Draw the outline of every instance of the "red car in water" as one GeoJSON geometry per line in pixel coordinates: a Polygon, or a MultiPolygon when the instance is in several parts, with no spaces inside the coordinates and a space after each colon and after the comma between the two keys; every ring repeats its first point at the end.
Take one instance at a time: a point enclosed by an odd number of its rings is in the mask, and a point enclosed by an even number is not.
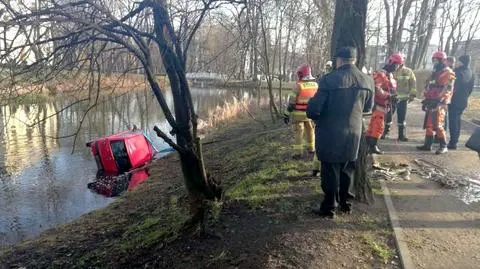
{"type": "Polygon", "coordinates": [[[89,146],[94,157],[98,168],[96,181],[88,183],[88,188],[98,193],[108,197],[117,196],[127,189],[131,190],[144,181],[149,177],[148,169],[145,166],[153,160],[154,153],[154,149],[151,143],[143,133],[138,131],[127,131],[96,139],[87,143],[87,148],[89,146]]]}
{"type": "Polygon", "coordinates": [[[143,133],[138,131],[127,131],[100,138],[87,143],[87,147],[91,148],[92,155],[94,156],[99,172],[108,175],[117,175],[143,166],[152,160],[154,153],[151,145],[143,133]]]}

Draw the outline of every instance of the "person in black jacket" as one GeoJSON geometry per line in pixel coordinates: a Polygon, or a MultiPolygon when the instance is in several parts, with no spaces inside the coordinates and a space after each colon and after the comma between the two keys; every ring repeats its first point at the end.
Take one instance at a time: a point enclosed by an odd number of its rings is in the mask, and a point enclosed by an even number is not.
{"type": "Polygon", "coordinates": [[[356,56],[356,48],[350,47],[342,47],[336,54],[336,70],[324,76],[319,83],[319,90],[310,100],[307,107],[307,117],[315,121],[316,153],[318,158],[321,162],[321,185],[325,196],[320,208],[314,209],[315,213],[321,216],[333,218],[339,202],[341,211],[348,213],[352,210],[349,200],[354,197],[350,191],[354,178],[355,164],[358,154],[363,122],[363,113],[371,110],[373,103],[372,93],[374,89],[373,79],[369,76],[364,74],[355,66],[356,56]]]}
{"type": "Polygon", "coordinates": [[[457,149],[457,145],[460,134],[461,126],[461,116],[468,104],[468,99],[472,92],[474,85],[474,77],[469,65],[470,65],[471,58],[470,55],[464,55],[459,58],[459,64],[461,65],[454,70],[456,78],[454,85],[454,90],[452,100],[448,107],[449,126],[450,136],[450,140],[447,148],[453,150],[457,149]]]}

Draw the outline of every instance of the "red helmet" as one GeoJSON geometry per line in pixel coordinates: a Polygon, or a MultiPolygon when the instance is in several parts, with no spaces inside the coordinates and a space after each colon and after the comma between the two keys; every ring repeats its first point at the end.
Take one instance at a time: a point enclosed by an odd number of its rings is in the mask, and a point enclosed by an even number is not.
{"type": "Polygon", "coordinates": [[[436,51],[438,52],[434,52],[432,56],[432,59],[446,60],[447,58],[447,56],[445,52],[441,51],[436,51]]]}
{"type": "Polygon", "coordinates": [[[388,59],[388,64],[404,64],[405,60],[403,54],[399,52],[398,52],[391,54],[388,59]]]}
{"type": "Polygon", "coordinates": [[[299,66],[297,70],[297,75],[299,79],[301,79],[308,76],[311,76],[311,68],[309,64],[303,64],[299,66]]]}

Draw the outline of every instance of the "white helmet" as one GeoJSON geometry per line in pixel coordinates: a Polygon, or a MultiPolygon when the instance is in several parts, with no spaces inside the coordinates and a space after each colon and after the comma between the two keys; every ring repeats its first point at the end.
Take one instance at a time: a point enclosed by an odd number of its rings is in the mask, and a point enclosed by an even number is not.
{"type": "Polygon", "coordinates": [[[331,67],[333,65],[332,60],[331,62],[330,60],[326,62],[326,66],[330,66],[331,67]]]}

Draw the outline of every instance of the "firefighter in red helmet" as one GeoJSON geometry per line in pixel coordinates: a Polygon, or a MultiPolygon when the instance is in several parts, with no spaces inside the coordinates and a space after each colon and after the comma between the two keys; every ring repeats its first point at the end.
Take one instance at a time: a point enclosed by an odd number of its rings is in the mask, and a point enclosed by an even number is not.
{"type": "Polygon", "coordinates": [[[291,120],[294,126],[295,136],[295,141],[293,147],[295,153],[294,157],[301,157],[303,154],[306,148],[308,152],[313,153],[315,150],[315,142],[313,122],[306,116],[307,105],[310,98],[314,96],[318,89],[318,85],[315,81],[315,79],[311,74],[311,67],[307,64],[302,64],[297,70],[297,74],[298,80],[295,87],[289,97],[287,111],[284,116],[285,123],[288,124],[291,120]]]}
{"type": "Polygon", "coordinates": [[[366,136],[367,143],[370,149],[370,153],[379,154],[384,154],[378,147],[377,144],[385,129],[385,121],[386,113],[392,110],[392,104],[396,103],[395,99],[396,97],[396,82],[393,76],[393,74],[400,66],[403,62],[403,56],[396,54],[392,54],[389,58],[387,63],[382,70],[374,72],[373,76],[375,84],[375,98],[374,96],[375,103],[366,136]]]}
{"type": "Polygon", "coordinates": [[[455,74],[447,64],[447,56],[445,52],[441,51],[436,51],[431,58],[434,65],[434,69],[426,85],[424,93],[424,99],[422,102],[422,110],[426,112],[424,123],[424,129],[426,129],[426,134],[424,144],[425,145],[417,147],[418,150],[427,151],[431,151],[431,150],[435,135],[439,138],[440,146],[436,153],[437,154],[442,154],[448,152],[446,139],[445,124],[446,109],[451,100],[455,78],[455,74]]]}
{"type": "Polygon", "coordinates": [[[397,103],[392,105],[392,110],[386,114],[386,124],[384,133],[381,138],[384,139],[388,136],[391,126],[394,114],[397,113],[398,139],[400,141],[408,141],[406,134],[406,124],[407,104],[415,99],[417,93],[416,88],[416,78],[414,72],[409,68],[404,65],[405,62],[403,53],[398,52],[391,55],[390,57],[394,63],[400,63],[400,66],[394,74],[394,77],[397,83],[397,103]]]}

